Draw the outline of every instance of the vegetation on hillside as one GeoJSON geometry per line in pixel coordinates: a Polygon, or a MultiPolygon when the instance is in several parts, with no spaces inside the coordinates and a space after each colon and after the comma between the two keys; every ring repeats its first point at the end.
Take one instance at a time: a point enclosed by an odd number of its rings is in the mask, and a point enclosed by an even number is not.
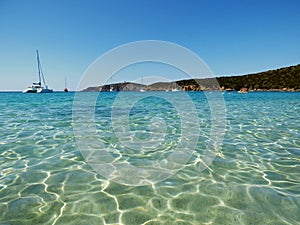
{"type": "Polygon", "coordinates": [[[171,90],[175,88],[181,89],[187,91],[217,90],[252,90],[256,91],[263,90],[274,90],[293,91],[295,90],[300,91],[300,63],[299,65],[282,68],[254,74],[250,74],[241,76],[225,76],[221,77],[213,78],[182,80],[174,82],[160,82],[149,85],[143,85],[134,83],[126,82],[109,85],[100,86],[96,87],[89,87],[83,91],[108,91],[112,88],[117,91],[137,91],[141,89],[141,87],[148,91],[158,91],[171,90]]]}
{"type": "Polygon", "coordinates": [[[217,79],[219,83],[220,87],[228,88],[236,90],[240,90],[242,88],[246,88],[251,90],[266,89],[300,89],[300,64],[296,66],[292,66],[275,70],[271,70],[263,72],[241,76],[222,77],[218,77],[217,79]]]}
{"type": "Polygon", "coordinates": [[[201,90],[210,89],[219,89],[224,90],[228,89],[233,90],[239,90],[243,89],[252,90],[295,90],[300,89],[300,65],[292,66],[275,70],[240,76],[226,76],[214,78],[199,79],[195,80],[194,79],[177,81],[177,84],[183,88],[196,89],[196,90],[200,88],[201,90]]]}

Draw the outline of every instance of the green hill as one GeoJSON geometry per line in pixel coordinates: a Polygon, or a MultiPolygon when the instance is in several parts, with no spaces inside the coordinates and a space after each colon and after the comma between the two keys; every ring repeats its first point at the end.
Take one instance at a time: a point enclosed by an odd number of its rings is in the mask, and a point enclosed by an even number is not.
{"type": "Polygon", "coordinates": [[[148,91],[160,91],[171,90],[175,88],[187,91],[219,90],[239,90],[243,89],[255,91],[300,91],[300,63],[299,65],[293,66],[252,74],[243,75],[239,76],[226,76],[214,78],[197,79],[181,80],[174,82],[159,82],[149,85],[142,85],[140,84],[127,82],[93,87],[90,87],[82,91],[108,91],[112,88],[116,91],[137,91],[142,88],[148,91]]]}
{"type": "Polygon", "coordinates": [[[299,65],[282,68],[274,70],[269,70],[269,71],[246,75],[242,76],[220,77],[217,78],[220,85],[220,87],[229,88],[236,90],[240,90],[242,88],[247,88],[251,90],[268,89],[293,89],[295,90],[300,89],[300,63],[299,65]]]}
{"type": "Polygon", "coordinates": [[[218,89],[225,90],[236,90],[245,89],[257,91],[262,90],[283,90],[287,91],[300,90],[300,63],[299,65],[293,66],[252,74],[237,76],[229,76],[217,77],[216,80],[212,78],[201,79],[193,80],[195,79],[177,81],[176,83],[184,89],[191,90],[214,90],[218,89]]]}

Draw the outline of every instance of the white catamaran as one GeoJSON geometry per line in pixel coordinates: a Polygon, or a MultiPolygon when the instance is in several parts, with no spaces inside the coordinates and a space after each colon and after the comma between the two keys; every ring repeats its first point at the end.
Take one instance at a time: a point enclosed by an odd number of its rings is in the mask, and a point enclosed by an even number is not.
{"type": "Polygon", "coordinates": [[[37,58],[38,70],[39,82],[33,84],[23,91],[23,93],[52,93],[53,91],[51,88],[50,90],[46,84],[45,79],[45,78],[43,74],[41,64],[40,62],[38,50],[37,51],[37,58]],[[42,85],[41,85],[41,81],[43,81],[44,88],[42,85]]]}

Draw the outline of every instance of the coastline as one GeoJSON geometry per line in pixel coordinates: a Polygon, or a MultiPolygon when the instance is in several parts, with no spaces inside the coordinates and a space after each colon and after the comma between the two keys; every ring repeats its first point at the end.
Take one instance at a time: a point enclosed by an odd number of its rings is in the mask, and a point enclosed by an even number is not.
{"type": "Polygon", "coordinates": [[[287,92],[300,92],[300,63],[299,65],[281,68],[258,73],[236,76],[226,76],[209,78],[180,80],[169,82],[158,82],[146,85],[130,82],[125,82],[106,84],[98,86],[88,87],[81,91],[139,91],[142,89],[146,91],[179,91],[177,90],[186,91],[236,91],[245,92],[256,91],[260,92],[264,91],[287,92]]]}

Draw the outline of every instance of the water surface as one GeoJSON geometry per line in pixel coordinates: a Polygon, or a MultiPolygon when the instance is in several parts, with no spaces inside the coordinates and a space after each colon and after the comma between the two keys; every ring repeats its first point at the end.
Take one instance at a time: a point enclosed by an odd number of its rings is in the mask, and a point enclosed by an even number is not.
{"type": "MultiPolygon", "coordinates": [[[[85,161],[75,142],[72,124],[72,110],[74,93],[33,94],[11,93],[0,93],[0,224],[126,224],[130,225],[139,224],[299,224],[300,202],[300,93],[291,93],[267,92],[243,94],[227,93],[223,95],[226,105],[226,131],[221,149],[208,169],[201,171],[199,164],[199,159],[208,142],[211,125],[211,116],[209,106],[203,93],[194,92],[188,94],[194,102],[199,115],[200,127],[200,134],[197,146],[191,158],[179,173],[163,181],[149,186],[132,187],[113,182],[95,172],[85,161]]],[[[95,123],[99,142],[114,155],[137,166],[164,159],[180,139],[180,118],[173,105],[160,98],[148,98],[137,103],[130,113],[129,124],[131,130],[135,134],[134,138],[152,141],[150,123],[156,115],[164,121],[166,134],[156,150],[145,147],[139,151],[133,151],[122,147],[112,130],[111,117],[111,106],[118,93],[101,93],[95,108],[95,123]]],[[[161,93],[178,98],[183,93],[161,93]]],[[[127,93],[128,97],[142,93],[127,93]]],[[[87,96],[97,93],[80,93],[87,96]]]]}

